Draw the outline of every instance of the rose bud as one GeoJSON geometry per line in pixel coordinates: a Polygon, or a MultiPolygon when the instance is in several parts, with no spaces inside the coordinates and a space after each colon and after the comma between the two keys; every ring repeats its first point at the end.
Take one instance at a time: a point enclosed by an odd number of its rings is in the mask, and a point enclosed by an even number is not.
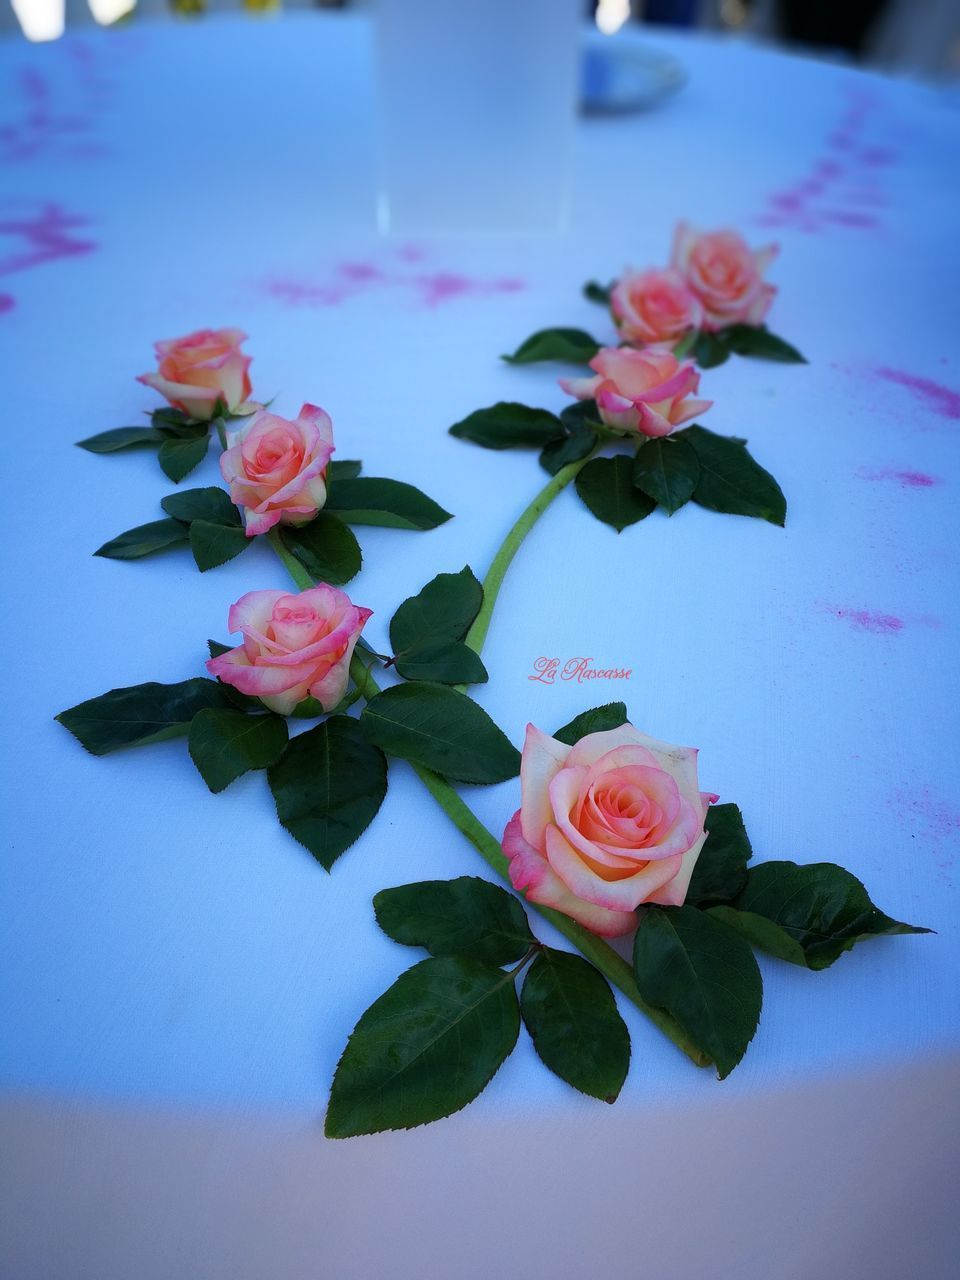
{"type": "Polygon", "coordinates": [[[738,323],[757,326],[764,321],[777,289],[763,280],[763,274],[778,252],[778,245],[769,245],[759,250],[751,250],[739,234],[732,231],[698,233],[682,222],[676,228],[671,260],[673,266],[685,276],[688,285],[703,307],[703,329],[714,331],[738,323]]]}
{"type": "Polygon", "coordinates": [[[313,697],[327,713],[341,701],[346,690],[351,659],[357,640],[372,611],[354,606],[345,592],[324,583],[295,595],[277,589],[248,592],[229,609],[228,624],[231,633],[241,632],[244,640],[240,646],[206,662],[209,673],[250,696],[257,697],[270,709],[286,716],[307,697],[313,697]]]}
{"type": "Polygon", "coordinates": [[[252,389],[248,372],[252,359],[241,352],[240,347],[247,336],[237,328],[219,330],[200,330],[181,338],[155,342],[158,372],[141,375],[137,380],[157,390],[176,408],[190,417],[204,421],[212,419],[219,402],[231,413],[241,412],[252,389]]]}
{"type": "Polygon", "coordinates": [[[639,350],[624,348],[602,348],[589,363],[595,374],[593,378],[559,379],[563,389],[580,400],[595,399],[601,420],[612,429],[655,437],[665,436],[710,408],[713,402],[688,398],[699,389],[700,376],[692,360],[679,361],[671,352],[657,348],[639,350]]]}
{"type": "Polygon", "coordinates": [[[614,320],[623,339],[637,345],[662,344],[673,345],[690,330],[700,328],[703,316],[701,304],[689,288],[683,275],[674,268],[641,272],[627,270],[611,291],[610,303],[614,320]]]}
{"type": "Polygon", "coordinates": [[[257,412],[240,430],[228,434],[228,448],[220,457],[221,472],[228,485],[232,502],[244,510],[247,536],[264,533],[278,523],[303,524],[314,518],[327,499],[326,469],[334,450],[332,424],[328,415],[316,406],[305,403],[296,419],[291,421],[264,410],[257,412]]]}

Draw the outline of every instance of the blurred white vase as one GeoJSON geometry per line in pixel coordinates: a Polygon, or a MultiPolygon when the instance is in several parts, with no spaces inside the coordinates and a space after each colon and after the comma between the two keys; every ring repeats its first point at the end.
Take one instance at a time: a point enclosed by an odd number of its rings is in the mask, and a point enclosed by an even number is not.
{"type": "Polygon", "coordinates": [[[578,75],[581,0],[379,0],[377,20],[380,157],[379,224],[383,231],[559,231],[567,214],[578,75]]]}

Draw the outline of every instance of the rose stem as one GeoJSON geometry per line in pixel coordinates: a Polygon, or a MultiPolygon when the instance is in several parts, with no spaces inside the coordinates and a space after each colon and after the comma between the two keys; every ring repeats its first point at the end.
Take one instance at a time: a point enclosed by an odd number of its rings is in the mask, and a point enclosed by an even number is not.
{"type": "Polygon", "coordinates": [[[556,497],[577,475],[594,454],[592,449],[587,457],[569,464],[556,473],[538,493],[522,513],[501,544],[483,581],[483,604],[465,638],[465,643],[479,654],[485,641],[498,595],[507,571],[522,542],[535,523],[556,497]]]}
{"type": "MultiPolygon", "coordinates": [[[[644,1001],[629,965],[608,943],[560,912],[527,901],[526,905],[548,921],[598,969],[683,1052],[698,1066],[707,1066],[711,1063],[670,1015],[644,1001]]],[[[479,820],[452,786],[440,775],[419,765],[411,766],[429,792],[458,829],[474,846],[494,872],[510,886],[509,862],[503,853],[499,842],[479,820]]],[[[572,464],[557,475],[528,508],[508,536],[509,542],[526,518],[525,533],[554,497],[575,474],[582,464],[572,464]],[[561,484],[554,486],[557,480],[568,472],[561,484]]],[[[296,585],[303,591],[316,585],[312,577],[283,544],[276,526],[266,535],[296,585]]],[[[369,701],[381,691],[376,679],[356,653],[351,663],[350,674],[365,700],[369,701]]],[[[522,532],[503,561],[500,580],[522,537],[522,532]]]]}

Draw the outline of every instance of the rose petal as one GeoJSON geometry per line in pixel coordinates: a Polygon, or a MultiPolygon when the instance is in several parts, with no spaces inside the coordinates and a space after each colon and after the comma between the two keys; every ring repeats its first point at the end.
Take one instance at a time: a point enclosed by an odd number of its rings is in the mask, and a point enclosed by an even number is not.
{"type": "Polygon", "coordinates": [[[553,908],[570,917],[600,936],[615,937],[628,933],[636,927],[637,919],[635,912],[612,911],[577,898],[569,892],[540,853],[523,838],[520,814],[519,810],[508,823],[502,842],[504,854],[510,861],[509,873],[514,887],[524,893],[529,901],[553,908]]]}
{"type": "Polygon", "coordinates": [[[543,848],[544,828],[553,818],[548,789],[551,781],[570,756],[571,748],[539,730],[532,724],[528,724],[522,753],[520,774],[522,799],[521,812],[524,838],[537,847],[543,848]]]}

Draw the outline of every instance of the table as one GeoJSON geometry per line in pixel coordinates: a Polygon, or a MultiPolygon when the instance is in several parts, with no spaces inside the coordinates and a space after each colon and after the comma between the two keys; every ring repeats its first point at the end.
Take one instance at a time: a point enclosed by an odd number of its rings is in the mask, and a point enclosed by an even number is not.
{"type": "MultiPolygon", "coordinates": [[[[634,1274],[642,1261],[680,1277],[703,1275],[711,1257],[742,1276],[946,1274],[955,1223],[957,1009],[956,546],[947,529],[959,478],[960,393],[955,195],[960,117],[941,93],[714,38],[649,37],[688,67],[689,87],[658,112],[580,125],[572,228],[560,236],[381,238],[375,234],[370,29],[360,17],[300,15],[269,24],[232,19],[70,37],[51,46],[2,45],[0,299],[6,363],[8,654],[2,962],[5,1273],[18,1277],[418,1276],[634,1274]],[[938,932],[865,945],[820,976],[761,959],[766,997],[760,1031],[742,1066],[721,1088],[627,1008],[635,1062],[616,1109],[589,1103],[546,1073],[525,1041],[470,1110],[427,1130],[338,1144],[321,1139],[319,1122],[335,1060],[356,1017],[412,958],[373,927],[370,897],[386,885],[484,870],[401,766],[379,819],[329,877],[276,824],[262,777],[247,777],[212,798],[177,742],[97,761],[52,722],[54,712],[115,685],[196,675],[207,636],[225,637],[226,606],[246,590],[287,584],[266,546],[202,577],[183,553],[129,565],[90,556],[107,537],[153,517],[168,486],[151,455],[94,458],[70,442],[137,417],[153,401],[132,377],[151,366],[151,341],[211,323],[247,330],[256,388],[290,414],[309,398],[332,413],[341,457],[363,456],[368,471],[420,483],[457,518],[431,535],[364,531],[365,569],[349,591],[376,611],[367,634],[379,646],[394,607],[440,569],[485,568],[504,531],[540,483],[534,460],[476,450],[447,436],[447,425],[497,398],[561,407],[555,368],[510,369],[495,358],[536,328],[559,322],[601,331],[603,315],[578,295],[582,281],[665,259],[677,216],[781,241],[773,326],[804,350],[809,368],[734,361],[703,376],[714,430],[744,436],[789,496],[787,530],[691,508],[614,536],[564,495],[532,535],[508,577],[485,654],[493,678],[476,696],[517,742],[527,718],[549,729],[590,704],[591,688],[530,682],[537,657],[589,654],[600,667],[633,666],[624,696],[639,727],[701,749],[701,782],[742,806],[759,858],[836,859],[863,879],[882,909],[938,932]],[[636,593],[614,608],[627,565],[636,593]]],[[[470,793],[480,818],[499,831],[517,804],[511,783],[470,793]]],[[[218,482],[212,455],[195,482],[218,482]]]]}

